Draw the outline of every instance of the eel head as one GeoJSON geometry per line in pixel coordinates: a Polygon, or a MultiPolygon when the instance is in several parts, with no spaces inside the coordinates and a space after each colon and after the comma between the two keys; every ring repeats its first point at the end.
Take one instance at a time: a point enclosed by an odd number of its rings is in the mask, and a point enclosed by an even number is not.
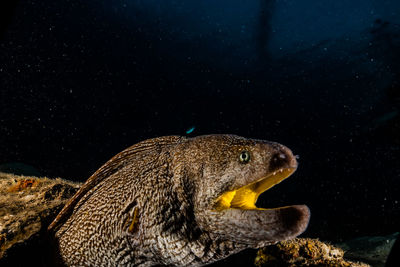
{"type": "Polygon", "coordinates": [[[247,139],[241,137],[228,135],[213,135],[194,138],[195,142],[187,147],[190,165],[192,176],[195,183],[194,203],[196,220],[202,229],[222,239],[232,241],[252,248],[256,248],[275,243],[280,241],[294,238],[304,232],[309,222],[310,212],[306,205],[297,205],[275,208],[262,208],[256,206],[257,199],[261,194],[287,178],[297,170],[297,161],[291,150],[280,144],[261,140],[247,139]]]}

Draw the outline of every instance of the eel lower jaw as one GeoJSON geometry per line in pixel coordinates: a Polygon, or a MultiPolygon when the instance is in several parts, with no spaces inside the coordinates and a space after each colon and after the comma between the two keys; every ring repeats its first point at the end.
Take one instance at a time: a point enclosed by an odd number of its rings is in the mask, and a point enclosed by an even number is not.
{"type": "Polygon", "coordinates": [[[201,217],[199,215],[201,227],[223,238],[245,246],[249,248],[257,248],[276,243],[277,242],[294,238],[304,232],[308,225],[310,217],[310,211],[308,207],[304,205],[295,205],[270,209],[256,207],[255,203],[261,194],[290,176],[297,168],[283,168],[264,177],[239,188],[225,192],[218,197],[213,209],[207,210],[201,217]]]}
{"type": "Polygon", "coordinates": [[[282,168],[270,174],[247,185],[241,187],[235,190],[227,191],[222,194],[217,200],[213,210],[220,211],[227,209],[256,210],[268,210],[264,208],[258,208],[255,204],[258,198],[261,194],[287,178],[295,172],[296,168],[282,168]]]}

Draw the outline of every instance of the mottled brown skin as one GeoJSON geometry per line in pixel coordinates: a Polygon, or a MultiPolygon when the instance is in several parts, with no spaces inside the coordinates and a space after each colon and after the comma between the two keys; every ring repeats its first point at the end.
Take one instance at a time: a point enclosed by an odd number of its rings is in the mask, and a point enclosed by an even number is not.
{"type": "Polygon", "coordinates": [[[266,210],[253,210],[227,209],[218,211],[214,208],[218,197],[227,190],[233,190],[259,179],[283,167],[297,168],[297,162],[291,151],[282,145],[267,141],[248,139],[232,135],[209,135],[192,138],[173,136],[150,139],[137,144],[123,151],[110,160],[93,175],[63,209],[49,228],[55,235],[62,260],[69,266],[83,265],[88,266],[151,266],[155,265],[200,266],[219,260],[247,248],[257,248],[295,237],[305,230],[309,219],[309,209],[305,206],[295,206],[266,210]],[[239,154],[245,150],[250,152],[251,160],[245,164],[239,161],[239,154]]]}

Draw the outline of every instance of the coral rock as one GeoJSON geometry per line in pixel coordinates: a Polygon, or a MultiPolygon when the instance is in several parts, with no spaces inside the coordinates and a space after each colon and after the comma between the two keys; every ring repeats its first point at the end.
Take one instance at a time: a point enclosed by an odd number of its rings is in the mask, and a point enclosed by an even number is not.
{"type": "Polygon", "coordinates": [[[303,238],[297,238],[295,239],[281,242],[275,245],[266,247],[258,250],[257,255],[255,260],[255,264],[257,267],[268,266],[278,267],[283,266],[317,266],[324,267],[322,266],[331,267],[367,267],[370,265],[363,263],[359,263],[348,261],[343,259],[344,251],[341,249],[315,239],[303,238]]]}

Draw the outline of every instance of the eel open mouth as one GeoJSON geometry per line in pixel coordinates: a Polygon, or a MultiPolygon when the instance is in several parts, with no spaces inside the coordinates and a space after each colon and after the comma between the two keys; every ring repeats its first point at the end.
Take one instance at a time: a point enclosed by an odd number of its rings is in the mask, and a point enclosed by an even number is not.
{"type": "Polygon", "coordinates": [[[264,208],[258,208],[255,204],[258,198],[261,194],[274,186],[287,178],[295,172],[296,168],[283,168],[276,171],[269,175],[247,185],[241,187],[235,190],[228,191],[223,193],[218,199],[214,207],[216,211],[221,211],[227,209],[257,210],[267,210],[264,208]]]}

